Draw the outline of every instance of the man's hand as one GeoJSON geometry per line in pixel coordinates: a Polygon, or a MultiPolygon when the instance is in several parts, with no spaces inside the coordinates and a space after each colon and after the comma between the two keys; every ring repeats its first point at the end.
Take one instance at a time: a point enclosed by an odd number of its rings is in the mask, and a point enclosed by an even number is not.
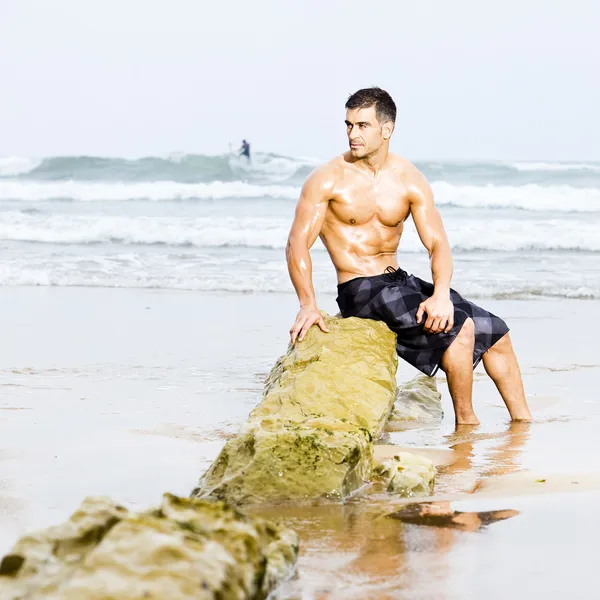
{"type": "Polygon", "coordinates": [[[290,330],[291,342],[293,345],[296,340],[302,341],[307,332],[312,325],[316,323],[322,331],[328,333],[329,331],[326,326],[322,316],[317,308],[313,306],[305,306],[307,307],[302,307],[298,313],[294,324],[290,330]]]}
{"type": "Polygon", "coordinates": [[[416,316],[417,323],[420,324],[423,318],[425,312],[427,316],[424,326],[425,331],[432,333],[450,332],[454,324],[454,307],[449,295],[445,294],[435,294],[420,304],[416,316]]]}

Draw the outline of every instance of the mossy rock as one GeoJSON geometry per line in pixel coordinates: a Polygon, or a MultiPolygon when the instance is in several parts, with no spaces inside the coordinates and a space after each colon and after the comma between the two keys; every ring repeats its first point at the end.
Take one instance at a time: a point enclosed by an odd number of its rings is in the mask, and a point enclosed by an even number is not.
{"type": "Polygon", "coordinates": [[[4,600],[139,600],[143,599],[196,600],[263,599],[290,574],[297,556],[298,540],[294,532],[259,518],[246,516],[225,503],[181,498],[166,494],[160,507],[141,513],[132,513],[106,498],[88,498],[66,523],[22,538],[0,564],[0,597],[4,600]]]}
{"type": "Polygon", "coordinates": [[[397,370],[396,337],[383,322],[367,319],[331,317],[323,313],[329,332],[325,333],[312,326],[303,341],[289,347],[288,352],[278,360],[267,378],[262,400],[254,409],[237,437],[227,442],[221,453],[201,479],[196,489],[191,493],[195,496],[223,498],[238,504],[318,499],[325,497],[345,499],[369,481],[372,468],[372,441],[380,437],[393,405],[397,370]]]}

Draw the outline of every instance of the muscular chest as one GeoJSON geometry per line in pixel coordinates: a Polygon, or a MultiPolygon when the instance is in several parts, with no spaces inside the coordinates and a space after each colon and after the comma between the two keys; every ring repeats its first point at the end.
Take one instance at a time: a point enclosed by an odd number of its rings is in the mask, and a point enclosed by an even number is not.
{"type": "Polygon", "coordinates": [[[409,210],[405,187],[401,182],[393,181],[358,181],[354,180],[340,186],[337,190],[330,207],[336,218],[345,223],[352,225],[363,225],[373,221],[378,222],[388,227],[394,227],[400,224],[407,218],[409,210]]]}

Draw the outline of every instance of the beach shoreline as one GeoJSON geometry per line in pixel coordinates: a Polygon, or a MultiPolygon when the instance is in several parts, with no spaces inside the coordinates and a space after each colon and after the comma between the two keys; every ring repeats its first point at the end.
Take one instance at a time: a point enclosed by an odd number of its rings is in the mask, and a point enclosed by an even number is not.
{"type": "MultiPolygon", "coordinates": [[[[2,287],[0,297],[5,308],[0,318],[5,343],[0,349],[0,532],[0,550],[6,552],[21,534],[64,520],[86,495],[108,495],[136,509],[156,504],[164,491],[187,495],[228,437],[232,436],[260,398],[264,377],[287,346],[288,332],[298,304],[291,294],[224,294],[160,290],[85,288],[2,287]]],[[[433,500],[452,501],[454,506],[500,507],[520,510],[519,516],[488,528],[500,546],[530,539],[526,524],[547,513],[550,496],[557,515],[567,516],[574,506],[587,505],[600,495],[600,460],[595,433],[600,422],[599,359],[594,343],[600,326],[592,320],[583,336],[576,315],[598,313],[599,301],[542,299],[538,301],[492,300],[480,303],[508,320],[520,362],[535,421],[525,432],[514,431],[499,397],[480,366],[475,373],[474,403],[483,425],[475,432],[455,432],[444,377],[437,377],[446,413],[442,425],[387,433],[385,443],[417,448],[451,450],[458,455],[449,470],[442,469],[433,500]],[[467,494],[478,481],[478,494],[467,494]]],[[[337,515],[330,530],[331,560],[316,564],[324,540],[318,529],[319,518],[302,518],[302,512],[287,517],[304,535],[298,577],[289,589],[319,589],[328,581],[331,597],[360,597],[386,578],[377,562],[361,564],[363,583],[349,576],[336,562],[346,565],[352,556],[364,555],[365,546],[356,536],[349,540],[337,515]]],[[[477,550],[465,533],[453,534],[463,541],[447,548],[427,551],[434,565],[477,550]]],[[[424,539],[431,535],[417,526],[403,525],[404,534],[424,539]]],[[[400,362],[397,380],[406,381],[418,372],[400,362]]],[[[337,312],[333,296],[320,297],[322,310],[337,312]]],[[[338,515],[358,510],[350,506],[326,509],[338,515]]],[[[383,545],[379,556],[375,547],[368,550],[382,561],[390,547],[383,545]]],[[[498,571],[511,558],[498,552],[498,571]]],[[[405,546],[397,551],[406,562],[412,554],[405,546]]],[[[563,528],[562,545],[573,542],[563,528]]],[[[459,597],[445,591],[444,599],[459,597]]],[[[393,528],[384,528],[392,540],[393,528]]]]}

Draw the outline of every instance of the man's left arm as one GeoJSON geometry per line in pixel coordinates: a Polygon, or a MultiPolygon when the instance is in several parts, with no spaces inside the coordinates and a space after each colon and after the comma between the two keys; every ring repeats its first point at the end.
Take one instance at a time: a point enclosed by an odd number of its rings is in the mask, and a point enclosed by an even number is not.
{"type": "Polygon", "coordinates": [[[454,308],[450,298],[450,286],[453,270],[453,263],[450,247],[440,214],[435,205],[432,190],[426,179],[416,168],[408,185],[408,194],[411,212],[418,234],[430,257],[434,288],[434,294],[420,305],[417,314],[417,322],[421,324],[424,312],[427,316],[424,326],[426,330],[432,333],[449,332],[454,324],[454,308]]]}

